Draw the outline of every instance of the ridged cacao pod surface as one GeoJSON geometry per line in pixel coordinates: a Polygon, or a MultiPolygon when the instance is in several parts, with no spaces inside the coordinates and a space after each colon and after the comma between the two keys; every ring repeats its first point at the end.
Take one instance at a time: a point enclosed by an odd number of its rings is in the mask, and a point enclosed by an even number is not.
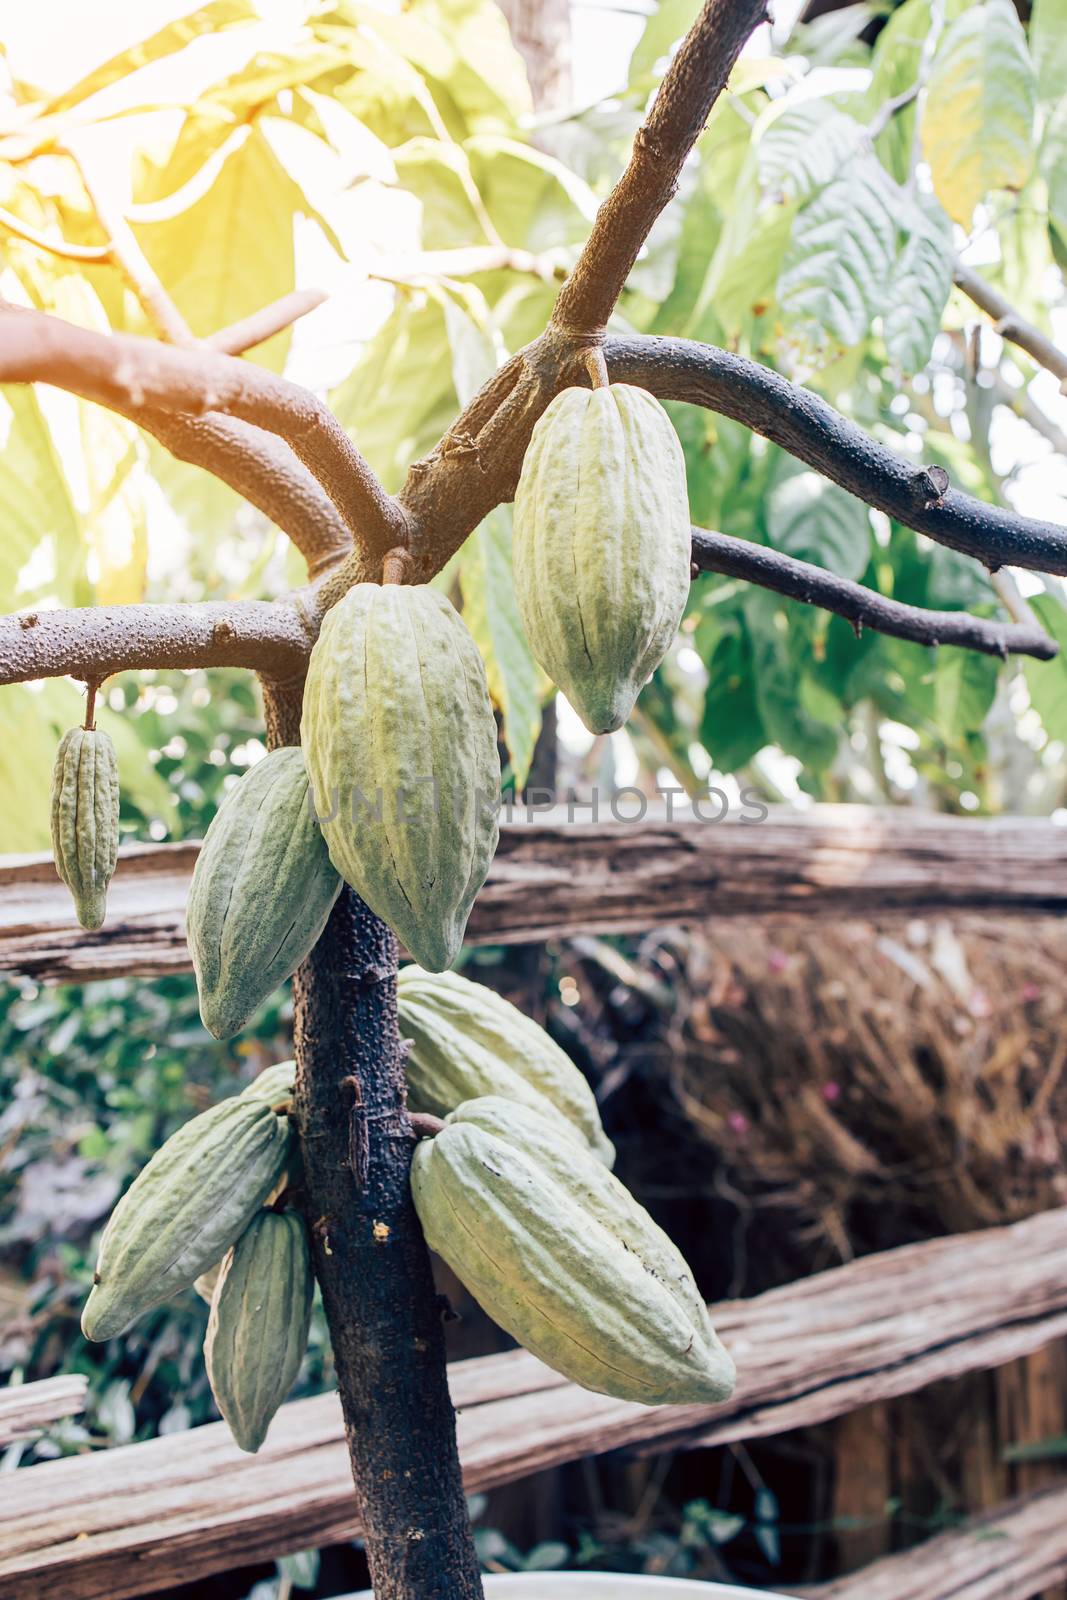
{"type": "Polygon", "coordinates": [[[684,456],[669,417],[655,397],[634,386],[616,384],[596,389],[573,387],[559,392],[536,424],[525,456],[515,499],[513,558],[518,606],[533,654],[594,734],[612,731],[624,724],[640,691],[666,653],[681,621],[690,587],[691,534],[684,456]]]}
{"type": "Polygon", "coordinates": [[[302,737],[315,797],[333,864],[374,913],[386,921],[421,965],[437,972],[449,966],[458,952],[473,901],[486,876],[497,845],[500,772],[495,726],[482,659],[466,626],[446,597],[428,586],[357,584],[328,612],[311,657],[304,695],[302,737]]]}
{"type": "Polygon", "coordinates": [[[120,1334],[144,1313],[192,1285],[195,1279],[216,1265],[264,1203],[280,1179],[291,1150],[289,1118],[276,1115],[266,1101],[232,1097],[187,1122],[155,1154],[117,1204],[101,1238],[94,1285],[82,1314],[82,1330],[88,1339],[100,1341],[120,1334]]]}
{"type": "Polygon", "coordinates": [[[572,1135],[577,1134],[609,1168],[614,1162],[614,1149],[603,1129],[593,1092],[578,1069],[545,1031],[492,989],[454,973],[431,974],[416,966],[404,966],[398,976],[398,1004],[401,1033],[413,1044],[406,1061],[409,1108],[443,1117],[468,1100],[495,1094],[530,1106],[572,1135]]]}
{"type": "Polygon", "coordinates": [[[307,1344],[314,1283],[304,1223],[295,1212],[262,1211],[256,1216],[223,1261],[213,1295],[204,1351],[209,1379],[216,1402],[240,1449],[253,1453],[263,1444],[271,1419],[285,1399],[298,1374],[307,1344]]]}
{"type": "Polygon", "coordinates": [[[273,1064],[262,1070],[241,1093],[240,1098],[263,1100],[275,1106],[291,1100],[295,1087],[296,1064],[293,1059],[273,1064]]]}
{"type": "Polygon", "coordinates": [[[117,757],[112,740],[104,730],[77,727],[67,732],[60,742],[53,771],[51,802],[51,830],[56,871],[72,893],[79,924],[90,931],[99,928],[104,921],[107,891],[117,860],[120,796],[117,757]]]}
{"type": "Polygon", "coordinates": [[[187,904],[187,936],[196,973],[203,1024],[218,1038],[231,1037],[243,1027],[260,1004],[299,967],[321,934],[341,885],[309,803],[309,786],[303,755],[298,747],[277,748],[251,768],[224,800],[208,829],[194,869],[187,904]]]}
{"type": "Polygon", "coordinates": [[[688,1266],[668,1237],[605,1166],[528,1107],[488,1096],[457,1109],[437,1136],[416,1146],[411,1175],[413,1197],[427,1239],[493,1320],[547,1364],[583,1387],[646,1404],[718,1402],[728,1397],[734,1385],[734,1365],[716,1335],[688,1266]]]}

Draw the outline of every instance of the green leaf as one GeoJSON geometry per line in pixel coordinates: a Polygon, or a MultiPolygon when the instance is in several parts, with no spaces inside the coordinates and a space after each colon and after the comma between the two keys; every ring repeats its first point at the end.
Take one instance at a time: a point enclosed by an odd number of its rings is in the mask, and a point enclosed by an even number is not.
{"type": "Polygon", "coordinates": [[[389,492],[398,491],[410,462],[429,450],[454,418],[456,403],[451,364],[451,348],[442,304],[422,296],[402,300],[374,339],[367,346],[347,379],[330,394],[331,406],[389,492]]]}
{"type": "MultiPolygon", "coordinates": [[[[300,191],[278,159],[261,127],[255,124],[225,158],[209,190],[186,209],[166,221],[143,224],[136,229],[142,248],[196,335],[206,336],[288,293],[295,285],[293,222],[295,211],[308,209],[300,191]]],[[[283,366],[291,330],[286,330],[255,350],[255,360],[278,371],[283,366]]]]}
{"type": "Polygon", "coordinates": [[[844,174],[854,159],[863,137],[863,129],[856,121],[820,99],[810,99],[772,116],[758,144],[760,182],[768,194],[803,200],[844,174]]]}
{"type": "Polygon", "coordinates": [[[980,730],[994,699],[999,672],[999,663],[993,658],[970,651],[953,647],[941,647],[937,654],[934,683],[934,723],[946,742],[957,743],[963,735],[980,730]]]}
{"type": "MultiPolygon", "coordinates": [[[[1052,223],[1063,241],[1067,244],[1067,93],[1051,111],[1047,120],[1038,153],[1039,170],[1047,186],[1049,211],[1052,223]]],[[[1042,293],[1039,284],[1034,283],[1036,293],[1042,293]]]]}
{"type": "Polygon", "coordinates": [[[849,493],[813,472],[793,472],[773,488],[767,502],[766,515],[769,543],[784,553],[822,566],[842,577],[857,581],[863,574],[870,560],[871,528],[867,508],[849,493]]]}
{"type": "Polygon", "coordinates": [[[1038,102],[1043,105],[1052,105],[1060,102],[1067,93],[1067,0],[1034,0],[1031,15],[1029,40],[1035,75],[1038,102]]]}
{"type": "Polygon", "coordinates": [[[735,627],[721,636],[708,663],[708,678],[699,736],[715,767],[723,773],[734,772],[744,766],[770,741],[763,727],[756,695],[755,672],[750,635],[739,620],[735,627]]]}
{"type": "Polygon", "coordinates": [[[872,157],[854,162],[846,173],[823,187],[797,212],[778,281],[779,310],[794,324],[787,332],[798,344],[802,357],[817,356],[821,362],[864,339],[872,322],[889,300],[897,257],[898,195],[883,169],[872,157]]]}
{"type": "Polygon", "coordinates": [[[417,196],[422,205],[422,244],[426,250],[445,249],[485,239],[469,193],[472,183],[469,159],[464,149],[456,143],[434,138],[416,137],[393,152],[398,180],[404,189],[417,196]]]}
{"type": "Polygon", "coordinates": [[[79,521],[49,429],[40,408],[35,389],[30,386],[0,386],[0,590],[4,610],[16,609],[50,597],[62,604],[85,603],[90,597],[81,543],[79,521]]]}
{"type": "Polygon", "coordinates": [[[597,198],[589,186],[555,158],[531,146],[496,134],[477,134],[465,142],[472,176],[497,230],[506,243],[538,252],[553,250],[565,244],[584,241],[597,208],[597,198]]]}
{"type": "Polygon", "coordinates": [[[515,787],[521,791],[527,778],[541,724],[540,677],[520,621],[511,565],[511,508],[500,506],[491,513],[466,541],[460,554],[459,572],[464,617],[485,661],[491,696],[503,716],[504,737],[512,762],[515,787]]]}
{"type": "Polygon", "coordinates": [[[1051,661],[1041,662],[1029,658],[1025,660],[1024,671],[1032,705],[1037,712],[1049,737],[1067,742],[1067,610],[1051,593],[1033,596],[1030,603],[1044,629],[1055,639],[1059,647],[1059,654],[1051,661]]]}
{"type": "Polygon", "coordinates": [[[137,42],[92,70],[89,74],[50,102],[49,111],[55,113],[76,105],[105,88],[128,77],[140,68],[180,50],[200,36],[219,33],[230,28],[260,21],[259,8],[250,0],[213,0],[208,4],[170,23],[147,38],[137,42]]]}
{"type": "Polygon", "coordinates": [[[765,591],[752,591],[745,597],[744,608],[751,636],[757,701],[763,726],[770,741],[799,760],[810,777],[830,767],[837,751],[840,721],[835,728],[827,725],[822,715],[814,717],[798,696],[798,681],[811,654],[812,614],[790,616],[786,600],[765,591]]]}
{"type": "Polygon", "coordinates": [[[628,87],[631,92],[646,95],[659,79],[666,63],[677,44],[689,30],[701,9],[701,0],[659,0],[659,4],[649,17],[631,58],[628,77],[628,87]]]}
{"type": "Polygon", "coordinates": [[[888,358],[906,373],[914,373],[927,364],[951,288],[955,256],[951,224],[942,209],[931,199],[925,205],[921,201],[907,209],[906,215],[910,228],[892,274],[889,296],[883,312],[883,328],[888,358]]]}
{"type": "MultiPolygon", "coordinates": [[[[867,103],[872,116],[888,102],[905,93],[916,84],[922,64],[924,48],[932,21],[931,0],[905,0],[891,14],[879,34],[871,57],[872,77],[867,103]]],[[[909,175],[917,106],[914,102],[896,110],[875,144],[879,157],[897,182],[904,183],[909,175]]]]}
{"type": "Polygon", "coordinates": [[[976,206],[996,189],[1022,189],[1033,168],[1034,154],[1032,138],[1035,104],[1034,73],[1025,37],[1012,0],[989,0],[971,6],[947,28],[938,49],[926,94],[921,126],[923,153],[930,166],[936,194],[950,217],[968,228],[976,206]]]}

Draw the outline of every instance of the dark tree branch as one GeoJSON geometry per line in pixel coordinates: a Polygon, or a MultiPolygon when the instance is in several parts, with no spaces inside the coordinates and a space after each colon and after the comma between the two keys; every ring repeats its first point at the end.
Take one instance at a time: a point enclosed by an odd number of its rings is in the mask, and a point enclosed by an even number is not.
{"type": "Polygon", "coordinates": [[[628,168],[600,209],[579,260],[561,292],[553,313],[553,323],[561,328],[590,333],[605,326],[654,223],[676,191],[680,173],[710,114],[750,33],[767,15],[766,0],[707,0],[702,13],[679,48],[658,90],[649,115],[636,136],[628,168]]]}
{"type": "Polygon", "coordinates": [[[817,566],[790,557],[772,549],[715,532],[693,528],[693,563],[699,570],[740,578],[800,601],[834,612],[850,621],[858,631],[865,625],[876,631],[931,646],[950,644],[993,655],[1023,654],[1046,660],[1056,657],[1057,645],[1038,625],[1013,624],[977,618],[965,612],[934,611],[910,606],[883,596],[817,566]]]}
{"type": "Polygon", "coordinates": [[[47,609],[0,617],[0,684],[66,675],[85,680],[100,680],[116,672],[140,668],[191,668],[223,665],[249,668],[273,678],[288,679],[305,669],[312,643],[299,606],[282,602],[243,601],[47,609]]]}
{"type": "Polygon", "coordinates": [[[310,391],[251,364],[204,349],[181,349],[130,335],[100,335],[47,315],[4,305],[0,310],[0,381],[47,382],[135,417],[145,410],[197,416],[216,410],[278,435],[287,442],[329,496],[358,542],[374,557],[408,538],[405,513],[385,492],[330,411],[310,391]]]}
{"type": "Polygon", "coordinates": [[[613,380],[641,384],[659,397],[700,405],[737,420],[776,443],[865,502],[940,543],[974,557],[993,569],[1008,564],[1067,575],[1067,531],[1057,525],[1026,518],[947,487],[947,476],[938,468],[919,468],[897,456],[815,394],[746,358],[688,340],[632,336],[608,338],[604,348],[613,380]]]}
{"type": "Polygon", "coordinates": [[[958,288],[992,319],[995,331],[1005,339],[1024,350],[1041,366],[1053,373],[1063,385],[1067,384],[1067,354],[1036,326],[1023,318],[1003,295],[974,271],[957,260],[954,269],[954,280],[958,288]]]}

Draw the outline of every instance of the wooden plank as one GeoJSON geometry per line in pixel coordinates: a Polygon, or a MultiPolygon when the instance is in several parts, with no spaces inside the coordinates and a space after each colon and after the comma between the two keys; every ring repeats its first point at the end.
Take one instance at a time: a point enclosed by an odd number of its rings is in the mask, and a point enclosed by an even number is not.
{"type": "MultiPolygon", "coordinates": [[[[590,821],[580,807],[569,820],[564,809],[505,822],[491,874],[475,905],[467,936],[473,944],[531,941],[585,932],[620,933],[665,924],[737,916],[783,921],[815,916],[918,915],[956,911],[1008,915],[1067,914],[1067,828],[1032,818],[969,819],[863,806],[825,806],[803,811],[775,807],[763,822],[697,820],[590,821]]],[[[0,969],[44,980],[78,981],[121,974],[147,976],[189,969],[183,910],[197,844],[124,847],[111,892],[107,925],[97,933],[85,933],[74,921],[69,897],[46,856],[0,858],[0,969]]]]}
{"type": "Polygon", "coordinates": [[[79,1414],[84,1408],[87,1389],[87,1378],[77,1375],[62,1375],[51,1379],[0,1388],[0,1448],[20,1439],[32,1438],[46,1429],[50,1423],[79,1414]]]}
{"type": "MultiPolygon", "coordinates": [[[[739,1364],[737,1395],[726,1405],[649,1408],[596,1395],[564,1382],[524,1351],[458,1363],[450,1369],[466,1483],[471,1490],[488,1488],[585,1455],[617,1448],[670,1448],[696,1440],[725,1441],[791,1429],[976,1368],[1011,1360],[1067,1333],[1067,1208],[1005,1228],[926,1243],[871,1257],[753,1299],[715,1307],[715,1320],[739,1364]]],[[[242,1456],[220,1424],[83,1458],[55,1461],[12,1474],[0,1504],[0,1595],[5,1599],[121,1600],[289,1550],[354,1537],[358,1529],[338,1404],[332,1394],[283,1406],[258,1457],[242,1456]]]]}
{"type": "Polygon", "coordinates": [[[1057,1485],[1034,1493],[967,1521],[963,1526],[827,1584],[798,1591],[812,1600],[965,1600],[1030,1600],[1067,1575],[1067,1487],[1057,1485]]]}

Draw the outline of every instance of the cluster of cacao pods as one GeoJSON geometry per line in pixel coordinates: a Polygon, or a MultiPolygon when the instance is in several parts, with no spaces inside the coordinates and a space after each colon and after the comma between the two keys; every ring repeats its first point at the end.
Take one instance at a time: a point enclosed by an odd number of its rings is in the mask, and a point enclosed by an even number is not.
{"type": "Polygon", "coordinates": [[[295,1153],[289,1118],[295,1071],[292,1061],[267,1068],[243,1091],[191,1119],[160,1148],[117,1204],[102,1235],[93,1286],[83,1312],[82,1329],[88,1339],[100,1341],[121,1334],[146,1312],[192,1286],[211,1304],[204,1357],[213,1393],[239,1447],[252,1453],[260,1448],[271,1420],[296,1378],[307,1342],[313,1286],[309,1247],[303,1221],[293,1210],[277,1209],[295,1153]]]}

